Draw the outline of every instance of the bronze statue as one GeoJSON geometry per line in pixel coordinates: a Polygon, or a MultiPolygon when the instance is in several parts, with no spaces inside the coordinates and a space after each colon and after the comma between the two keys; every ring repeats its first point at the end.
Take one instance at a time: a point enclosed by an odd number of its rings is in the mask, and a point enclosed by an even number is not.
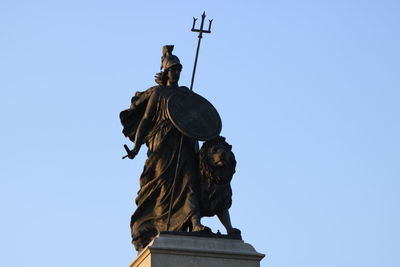
{"type": "Polygon", "coordinates": [[[125,128],[123,133],[130,137],[135,144],[134,149],[128,154],[130,159],[134,158],[144,142],[148,148],[148,155],[140,181],[140,188],[136,200],[137,208],[131,219],[131,227],[133,243],[138,251],[145,246],[161,231],[166,230],[169,209],[170,197],[174,187],[174,194],[169,231],[182,231],[191,225],[194,232],[206,229],[200,222],[200,206],[198,194],[198,174],[196,162],[195,140],[182,135],[173,125],[168,115],[167,106],[168,98],[178,91],[190,90],[186,87],[180,87],[178,83],[182,66],[178,58],[171,53],[174,46],[165,46],[163,50],[162,71],[156,75],[156,81],[159,85],[149,88],[146,92],[137,93],[132,100],[131,108],[120,113],[121,121],[125,128]],[[176,180],[174,181],[175,169],[178,163],[178,152],[180,152],[180,160],[176,180]]]}
{"type": "MultiPolygon", "coordinates": [[[[148,147],[147,158],[140,180],[140,189],[136,198],[137,208],[131,218],[131,225],[132,242],[138,251],[143,250],[161,231],[178,232],[193,232],[205,234],[212,234],[211,229],[201,224],[201,217],[217,215],[230,237],[235,238],[241,238],[239,230],[232,227],[228,210],[232,204],[230,182],[235,171],[236,161],[230,145],[226,143],[225,138],[219,136],[222,126],[220,117],[214,107],[204,98],[194,93],[186,87],[178,85],[182,66],[178,57],[172,54],[174,45],[167,45],[162,48],[161,71],[155,75],[157,85],[142,92],[137,92],[132,99],[130,108],[121,112],[120,117],[123,128],[123,134],[134,143],[134,147],[131,151],[125,144],[126,156],[133,160],[144,143],[148,147]],[[198,141],[206,141],[199,152],[198,141]]],[[[194,22],[192,31],[199,32],[199,40],[194,69],[195,71],[202,32],[210,33],[211,23],[208,31],[203,30],[205,14],[203,12],[200,30],[194,29],[194,22]]],[[[193,85],[194,73],[193,71],[191,89],[193,85]]]]}
{"type": "Polygon", "coordinates": [[[230,145],[225,142],[225,138],[218,136],[221,129],[221,122],[217,112],[208,101],[192,92],[186,87],[177,85],[182,67],[178,57],[172,54],[173,46],[164,46],[163,51],[161,71],[155,75],[157,85],[143,92],[137,92],[132,99],[130,108],[120,113],[121,122],[124,127],[123,134],[136,144],[132,151],[126,147],[130,159],[134,159],[144,142],[148,148],[148,155],[140,181],[140,188],[136,200],[137,208],[131,218],[131,227],[132,241],[136,249],[140,251],[158,234],[162,231],[173,231],[212,232],[209,228],[202,225],[200,221],[201,217],[217,215],[227,230],[228,235],[235,235],[240,237],[240,231],[232,227],[228,210],[232,203],[230,182],[235,171],[236,161],[230,145]],[[197,140],[206,141],[199,152],[196,148],[197,140]]]}

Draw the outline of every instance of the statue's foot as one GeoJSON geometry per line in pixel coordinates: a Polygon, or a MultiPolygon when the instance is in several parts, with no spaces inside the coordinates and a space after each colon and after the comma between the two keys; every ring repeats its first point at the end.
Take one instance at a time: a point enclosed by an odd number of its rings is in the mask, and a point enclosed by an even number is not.
{"type": "Polygon", "coordinates": [[[197,224],[193,226],[192,231],[195,232],[211,232],[211,229],[208,227],[201,224],[197,224]]]}

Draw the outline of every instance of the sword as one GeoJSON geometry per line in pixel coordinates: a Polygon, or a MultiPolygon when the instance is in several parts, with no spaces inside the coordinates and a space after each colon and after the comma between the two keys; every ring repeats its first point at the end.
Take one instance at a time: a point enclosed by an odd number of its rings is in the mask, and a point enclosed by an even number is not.
{"type": "Polygon", "coordinates": [[[125,143],[124,146],[124,147],[127,153],[128,154],[122,157],[122,159],[124,159],[129,156],[130,151],[131,152],[129,148],[125,143]]]}

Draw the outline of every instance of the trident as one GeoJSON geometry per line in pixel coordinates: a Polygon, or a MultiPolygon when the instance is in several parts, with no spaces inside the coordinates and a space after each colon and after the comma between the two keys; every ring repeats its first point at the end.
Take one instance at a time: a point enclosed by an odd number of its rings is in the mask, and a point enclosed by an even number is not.
{"type": "MultiPolygon", "coordinates": [[[[197,63],[199,52],[201,40],[203,36],[203,33],[211,33],[211,25],[213,20],[209,20],[209,27],[207,31],[203,29],[205,17],[206,17],[205,10],[202,15],[201,26],[200,24],[200,29],[195,29],[195,25],[197,20],[198,19],[193,17],[193,25],[191,31],[194,32],[199,32],[198,39],[199,37],[198,42],[195,59],[194,65],[191,82],[190,89],[190,91],[193,91],[193,86],[195,74],[197,63]]],[[[178,153],[177,164],[175,171],[175,173],[172,185],[172,189],[169,206],[169,207],[166,230],[167,231],[169,230],[171,217],[172,205],[174,195],[175,187],[175,183],[178,173],[179,166],[180,162],[181,152],[182,147],[183,135],[181,135],[178,153]]],[[[196,150],[198,150],[198,142],[196,142],[196,150]]]]}
{"type": "Polygon", "coordinates": [[[199,32],[198,38],[198,42],[195,59],[193,71],[191,81],[190,89],[191,91],[193,90],[193,86],[196,69],[199,52],[201,40],[203,37],[203,33],[211,33],[211,29],[212,21],[214,20],[209,20],[209,26],[208,30],[205,30],[203,29],[205,17],[206,17],[205,10],[201,16],[202,18],[200,26],[200,29],[195,29],[195,25],[197,20],[198,19],[193,17],[193,25],[191,31],[194,32],[199,32]]]}

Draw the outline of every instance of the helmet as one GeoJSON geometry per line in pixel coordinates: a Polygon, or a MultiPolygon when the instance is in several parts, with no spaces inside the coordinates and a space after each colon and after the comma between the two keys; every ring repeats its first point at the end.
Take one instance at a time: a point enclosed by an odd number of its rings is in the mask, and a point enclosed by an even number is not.
{"type": "Polygon", "coordinates": [[[175,45],[165,45],[164,47],[163,45],[162,52],[163,56],[161,58],[161,65],[160,70],[164,69],[165,70],[166,70],[174,66],[180,66],[182,69],[182,66],[178,57],[172,54],[172,53],[174,46],[175,45]]]}

